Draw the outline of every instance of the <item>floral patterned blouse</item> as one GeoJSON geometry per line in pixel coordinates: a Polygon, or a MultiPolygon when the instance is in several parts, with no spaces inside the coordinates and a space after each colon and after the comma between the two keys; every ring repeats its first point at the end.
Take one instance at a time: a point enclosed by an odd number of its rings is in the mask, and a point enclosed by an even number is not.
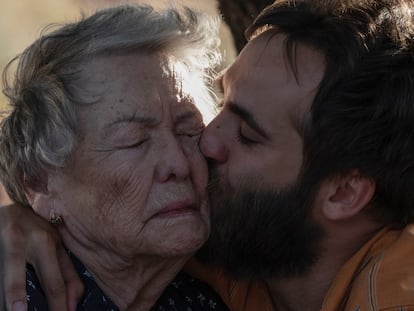
{"type": "MultiPolygon", "coordinates": [[[[203,311],[207,310],[224,311],[230,311],[227,307],[216,293],[206,284],[184,273],[179,273],[174,280],[170,283],[156,303],[150,311],[203,311]]],[[[118,307],[112,302],[98,286],[94,280],[92,275],[74,255],[70,253],[72,261],[82,280],[85,286],[85,294],[82,300],[78,304],[77,311],[119,311],[118,307]]],[[[48,310],[47,300],[36,275],[33,268],[27,264],[26,277],[26,283],[28,307],[28,311],[44,311],[48,310]]]]}

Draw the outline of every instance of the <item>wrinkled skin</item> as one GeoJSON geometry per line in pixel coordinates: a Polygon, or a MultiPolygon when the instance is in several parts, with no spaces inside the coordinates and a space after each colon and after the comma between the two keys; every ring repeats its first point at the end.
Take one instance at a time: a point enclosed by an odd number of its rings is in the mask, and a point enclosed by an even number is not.
{"type": "MultiPolygon", "coordinates": [[[[65,168],[47,172],[47,191],[41,187],[27,190],[27,195],[35,213],[18,206],[5,206],[0,209],[2,245],[2,261],[8,265],[0,267],[1,271],[8,271],[3,283],[7,289],[6,300],[8,309],[17,301],[25,302],[25,286],[18,281],[25,279],[25,257],[35,267],[50,305],[50,310],[61,310],[66,304],[69,310],[75,310],[77,301],[82,294],[82,286],[65,253],[59,234],[63,239],[66,247],[77,252],[79,258],[86,258],[96,266],[111,267],[111,256],[94,258],[95,249],[106,249],[109,254],[124,259],[126,273],[129,267],[142,259],[157,263],[156,271],[170,270],[171,262],[163,263],[169,258],[180,263],[175,269],[179,269],[184,263],[207,239],[210,228],[206,189],[207,183],[207,164],[197,145],[204,126],[201,115],[194,104],[198,94],[189,93],[190,78],[176,68],[174,62],[167,61],[162,55],[149,55],[142,52],[97,58],[87,63],[82,82],[86,102],[98,102],[78,108],[77,115],[79,122],[78,143],[65,168]],[[49,219],[52,205],[56,214],[63,216],[64,223],[58,226],[59,235],[45,220],[49,219]]],[[[143,274],[138,278],[130,273],[130,278],[146,280],[143,274]]],[[[148,275],[152,268],[151,264],[144,269],[148,275]]],[[[125,282],[127,276],[119,278],[125,282]]],[[[155,290],[146,285],[148,291],[155,290]]],[[[103,284],[103,290],[110,292],[103,284]]]]}

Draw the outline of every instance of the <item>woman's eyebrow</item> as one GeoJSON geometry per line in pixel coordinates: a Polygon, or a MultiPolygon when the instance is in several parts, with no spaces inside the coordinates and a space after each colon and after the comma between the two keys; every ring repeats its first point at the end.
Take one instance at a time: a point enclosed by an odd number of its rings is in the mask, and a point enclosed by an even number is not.
{"type": "Polygon", "coordinates": [[[124,123],[125,124],[130,124],[134,123],[139,124],[143,126],[150,126],[156,123],[157,121],[156,119],[152,117],[138,116],[134,114],[135,115],[125,115],[121,116],[112,122],[104,126],[102,130],[102,137],[106,138],[110,136],[114,131],[116,127],[124,123]]]}

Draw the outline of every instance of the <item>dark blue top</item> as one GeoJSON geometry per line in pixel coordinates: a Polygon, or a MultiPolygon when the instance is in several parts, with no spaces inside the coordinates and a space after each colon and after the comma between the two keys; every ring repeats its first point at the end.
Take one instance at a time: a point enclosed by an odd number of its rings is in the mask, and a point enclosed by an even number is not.
{"type": "MultiPolygon", "coordinates": [[[[168,286],[151,310],[156,311],[176,310],[183,311],[202,311],[206,310],[225,311],[229,310],[217,294],[206,284],[184,273],[180,273],[176,277],[168,286]]],[[[112,302],[98,286],[94,280],[91,274],[76,257],[70,254],[72,261],[82,280],[85,286],[85,294],[83,298],[79,303],[77,307],[77,311],[96,311],[119,311],[118,307],[112,302]]],[[[27,280],[26,284],[28,305],[28,311],[44,311],[48,310],[47,300],[44,293],[41,288],[39,281],[32,267],[28,264],[26,274],[27,280]]]]}

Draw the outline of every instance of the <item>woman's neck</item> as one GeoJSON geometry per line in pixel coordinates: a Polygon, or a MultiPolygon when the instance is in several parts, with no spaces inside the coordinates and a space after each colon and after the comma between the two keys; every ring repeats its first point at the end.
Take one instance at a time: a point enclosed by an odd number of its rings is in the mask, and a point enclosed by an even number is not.
{"type": "MultiPolygon", "coordinates": [[[[178,273],[189,258],[159,259],[161,258],[145,258],[141,257],[136,259],[134,264],[122,268],[110,269],[109,263],[102,268],[100,264],[90,268],[98,285],[113,302],[118,306],[120,310],[138,310],[142,311],[149,310],[154,305],[165,289],[178,273]]],[[[90,267],[85,263],[88,269],[90,267]]]]}
{"type": "Polygon", "coordinates": [[[112,301],[120,310],[134,310],[144,311],[149,310],[156,302],[167,286],[175,277],[182,268],[191,255],[178,257],[163,258],[160,256],[149,256],[143,255],[125,256],[111,250],[77,244],[77,242],[72,240],[69,242],[64,240],[66,245],[76,256],[93,276],[97,284],[100,288],[112,301]]]}

